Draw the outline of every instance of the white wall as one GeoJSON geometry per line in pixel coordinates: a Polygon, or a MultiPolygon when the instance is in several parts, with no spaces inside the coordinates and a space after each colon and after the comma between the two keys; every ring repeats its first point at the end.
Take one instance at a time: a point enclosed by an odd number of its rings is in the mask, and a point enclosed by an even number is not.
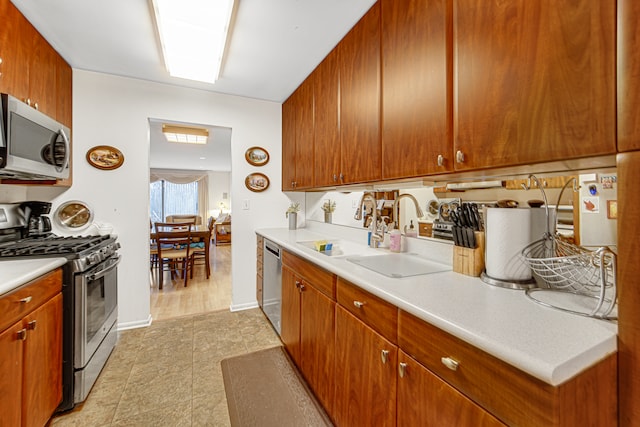
{"type": "Polygon", "coordinates": [[[209,187],[209,215],[213,215],[216,218],[220,211],[220,203],[224,204],[226,213],[231,209],[231,172],[224,172],[208,171],[209,187]],[[226,193],[226,198],[224,197],[226,193]]]}
{"type": "Polygon", "coordinates": [[[28,190],[28,198],[54,201],[53,209],[70,198],[88,202],[95,211],[96,221],[112,223],[122,246],[120,252],[123,257],[119,274],[119,327],[126,328],[147,324],[150,319],[150,295],[148,253],[149,169],[149,134],[148,121],[150,117],[177,121],[201,123],[232,128],[232,165],[230,193],[233,214],[232,229],[232,309],[255,307],[255,229],[266,227],[283,227],[287,225],[284,213],[290,202],[281,190],[281,104],[177,87],[139,80],[73,69],[73,187],[60,195],[60,190],[36,188],[28,190]],[[85,154],[90,147],[103,144],[115,146],[123,152],[125,159],[123,166],[115,171],[104,171],[93,168],[85,161],[85,154]],[[259,168],[249,165],[244,158],[245,149],[256,145],[265,148],[270,154],[270,163],[259,168]],[[259,193],[250,192],[243,183],[247,174],[258,171],[267,175],[272,183],[266,191],[259,193]],[[245,200],[250,204],[248,211],[240,208],[245,200]]]}

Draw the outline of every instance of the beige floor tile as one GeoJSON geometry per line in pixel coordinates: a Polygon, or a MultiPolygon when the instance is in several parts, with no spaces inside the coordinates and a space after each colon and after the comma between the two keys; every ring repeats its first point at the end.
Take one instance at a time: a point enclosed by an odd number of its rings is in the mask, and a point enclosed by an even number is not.
{"type": "Polygon", "coordinates": [[[117,419],[112,426],[125,427],[190,427],[192,424],[192,402],[190,400],[183,402],[177,402],[173,404],[169,404],[161,408],[157,408],[150,411],[133,414],[124,418],[117,419]]]}
{"type": "Polygon", "coordinates": [[[194,397],[193,402],[193,410],[192,423],[193,427],[197,427],[222,426],[226,427],[230,425],[227,403],[224,390],[205,396],[194,397]]]}

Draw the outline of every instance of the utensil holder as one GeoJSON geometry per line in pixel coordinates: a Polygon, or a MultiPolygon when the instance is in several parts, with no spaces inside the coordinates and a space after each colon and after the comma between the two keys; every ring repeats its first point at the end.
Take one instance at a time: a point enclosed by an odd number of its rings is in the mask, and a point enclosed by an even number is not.
{"type": "Polygon", "coordinates": [[[480,231],[474,231],[477,247],[475,248],[467,248],[459,246],[454,246],[453,251],[453,272],[475,277],[479,277],[484,269],[485,267],[485,259],[484,255],[485,247],[485,233],[480,231]]]}

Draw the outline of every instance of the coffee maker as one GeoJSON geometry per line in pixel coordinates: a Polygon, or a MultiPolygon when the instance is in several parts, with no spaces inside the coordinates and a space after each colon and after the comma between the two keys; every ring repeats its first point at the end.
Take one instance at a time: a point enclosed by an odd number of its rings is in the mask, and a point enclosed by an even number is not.
{"type": "Polygon", "coordinates": [[[51,232],[52,228],[50,218],[44,215],[49,214],[51,207],[51,203],[47,202],[33,201],[29,201],[25,202],[22,202],[19,207],[23,213],[27,230],[27,236],[40,236],[51,232]]]}

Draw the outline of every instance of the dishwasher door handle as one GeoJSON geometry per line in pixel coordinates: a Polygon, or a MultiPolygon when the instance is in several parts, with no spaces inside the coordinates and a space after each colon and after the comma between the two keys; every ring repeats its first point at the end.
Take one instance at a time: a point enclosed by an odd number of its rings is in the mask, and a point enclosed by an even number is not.
{"type": "Polygon", "coordinates": [[[265,244],[264,248],[273,255],[277,258],[280,259],[280,252],[279,248],[273,248],[268,245],[265,244]]]}

